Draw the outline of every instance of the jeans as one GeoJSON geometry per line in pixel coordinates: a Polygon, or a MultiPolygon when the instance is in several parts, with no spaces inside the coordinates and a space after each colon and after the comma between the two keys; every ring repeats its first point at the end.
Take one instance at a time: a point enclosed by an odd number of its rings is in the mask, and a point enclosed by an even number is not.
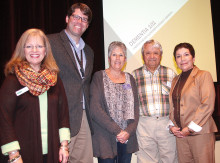
{"type": "Polygon", "coordinates": [[[118,155],[114,158],[110,158],[104,159],[98,158],[98,163],[129,163],[131,162],[131,158],[132,154],[130,153],[128,153],[126,152],[127,144],[123,144],[119,142],[117,144],[117,151],[118,155]]]}

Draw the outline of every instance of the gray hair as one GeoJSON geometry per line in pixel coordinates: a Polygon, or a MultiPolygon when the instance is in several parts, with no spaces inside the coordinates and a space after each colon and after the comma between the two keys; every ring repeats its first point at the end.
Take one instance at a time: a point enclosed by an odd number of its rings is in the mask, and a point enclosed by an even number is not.
{"type": "Polygon", "coordinates": [[[127,58],[127,49],[124,43],[123,43],[119,41],[114,41],[111,43],[110,44],[108,48],[108,57],[110,58],[112,52],[116,47],[120,47],[122,50],[126,58],[127,58]]]}
{"type": "Polygon", "coordinates": [[[142,55],[144,55],[144,46],[148,44],[152,44],[154,48],[158,48],[160,50],[161,56],[163,52],[163,50],[161,44],[159,42],[152,39],[153,40],[149,40],[144,43],[141,50],[142,55]]]}

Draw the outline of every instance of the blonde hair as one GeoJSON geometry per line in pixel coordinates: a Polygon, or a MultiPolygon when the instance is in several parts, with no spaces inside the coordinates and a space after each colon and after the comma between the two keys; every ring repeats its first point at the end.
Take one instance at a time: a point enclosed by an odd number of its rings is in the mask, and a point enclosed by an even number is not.
{"type": "Polygon", "coordinates": [[[41,64],[41,65],[45,67],[51,71],[59,73],[59,69],[53,56],[52,53],[51,47],[48,39],[42,30],[38,29],[28,29],[22,34],[17,44],[13,54],[11,58],[7,64],[6,65],[4,70],[5,76],[9,75],[10,74],[14,74],[14,67],[21,62],[27,62],[26,59],[24,51],[24,47],[26,43],[28,38],[34,36],[40,36],[42,39],[43,40],[46,52],[46,54],[41,64]]]}

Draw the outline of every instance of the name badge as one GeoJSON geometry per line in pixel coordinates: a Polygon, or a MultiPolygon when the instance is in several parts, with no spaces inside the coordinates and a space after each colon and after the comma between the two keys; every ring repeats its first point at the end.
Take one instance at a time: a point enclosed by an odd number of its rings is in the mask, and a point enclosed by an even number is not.
{"type": "Polygon", "coordinates": [[[126,89],[124,90],[131,89],[131,85],[129,84],[123,84],[123,88],[126,89]]]}
{"type": "Polygon", "coordinates": [[[17,96],[19,96],[28,91],[29,90],[28,87],[25,87],[15,92],[17,96]]]}

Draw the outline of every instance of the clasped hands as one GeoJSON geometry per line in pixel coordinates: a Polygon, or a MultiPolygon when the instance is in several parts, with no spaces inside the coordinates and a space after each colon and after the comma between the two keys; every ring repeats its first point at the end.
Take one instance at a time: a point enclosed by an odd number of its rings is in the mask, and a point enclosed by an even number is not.
{"type": "Polygon", "coordinates": [[[118,137],[116,137],[119,142],[123,144],[126,143],[130,136],[131,135],[127,132],[123,130],[121,130],[121,132],[116,136],[118,137]]]}
{"type": "Polygon", "coordinates": [[[170,130],[176,137],[181,138],[185,137],[191,134],[190,129],[187,127],[183,128],[180,132],[180,128],[178,127],[173,127],[175,126],[171,127],[170,126],[170,130]]]}

